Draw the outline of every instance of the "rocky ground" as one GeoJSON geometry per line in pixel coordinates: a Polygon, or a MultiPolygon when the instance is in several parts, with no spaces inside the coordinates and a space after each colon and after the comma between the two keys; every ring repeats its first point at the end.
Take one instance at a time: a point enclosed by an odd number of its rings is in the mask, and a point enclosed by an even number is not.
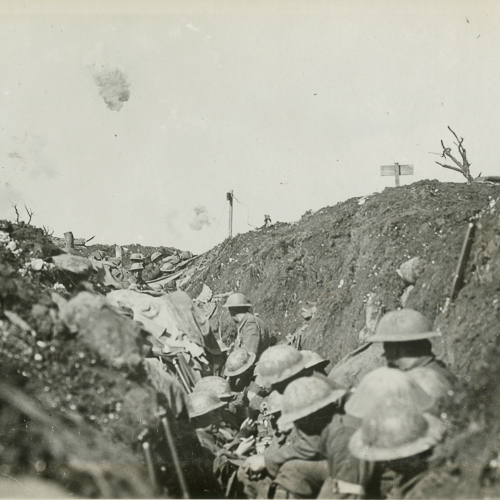
{"type": "MultiPolygon", "coordinates": [[[[467,397],[457,400],[450,419],[450,434],[441,452],[444,459],[436,465],[423,493],[435,498],[500,496],[500,390],[496,381],[500,371],[500,352],[498,347],[500,286],[500,187],[486,184],[455,184],[424,181],[361,198],[357,198],[305,215],[296,224],[279,223],[229,239],[198,258],[184,289],[195,298],[206,283],[217,295],[237,290],[246,293],[279,342],[300,342],[302,348],[313,349],[332,360],[331,367],[361,345],[380,313],[405,305],[426,314],[443,333],[443,339],[434,348],[463,382],[467,397]],[[472,219],[477,226],[465,273],[465,282],[456,299],[446,305],[468,223],[472,219]],[[403,263],[418,256],[412,288],[396,272],[403,263]]],[[[0,472],[9,476],[30,475],[56,482],[68,491],[83,496],[154,496],[145,470],[140,438],[150,429],[158,408],[153,389],[133,368],[113,366],[90,344],[61,321],[58,296],[66,300],[82,290],[104,291],[91,282],[85,284],[51,265],[52,257],[62,251],[39,229],[23,224],[4,224],[0,229],[9,233],[9,239],[0,244],[0,368],[0,427],[3,437],[0,455],[0,472]],[[34,259],[45,262],[40,270],[34,259]],[[92,467],[101,462],[107,467],[92,467]]],[[[213,318],[214,326],[228,343],[236,333],[225,311],[220,306],[213,318]]],[[[100,247],[113,255],[111,247],[95,246],[80,250],[83,256],[100,247]]],[[[135,245],[127,248],[148,254],[155,250],[135,245]]],[[[370,355],[373,363],[380,362],[377,351],[370,355]]],[[[359,378],[365,363],[351,376],[359,378]]]]}

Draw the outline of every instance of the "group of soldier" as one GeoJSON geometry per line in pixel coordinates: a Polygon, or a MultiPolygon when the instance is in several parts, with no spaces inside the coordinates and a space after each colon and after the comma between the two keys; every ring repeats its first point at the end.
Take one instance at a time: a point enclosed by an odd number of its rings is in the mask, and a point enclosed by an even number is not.
{"type": "Polygon", "coordinates": [[[324,371],[329,362],[312,351],[300,351],[289,345],[270,345],[269,333],[263,321],[253,313],[250,303],[243,294],[232,294],[224,305],[239,328],[221,375],[201,378],[188,398],[189,415],[206,460],[210,461],[220,492],[227,498],[412,498],[416,487],[424,481],[436,446],[444,439],[446,410],[457,388],[457,380],[434,355],[430,339],[439,336],[425,316],[412,309],[393,310],[382,317],[370,342],[382,342],[387,366],[377,368],[368,373],[356,387],[342,387],[324,371]]]}

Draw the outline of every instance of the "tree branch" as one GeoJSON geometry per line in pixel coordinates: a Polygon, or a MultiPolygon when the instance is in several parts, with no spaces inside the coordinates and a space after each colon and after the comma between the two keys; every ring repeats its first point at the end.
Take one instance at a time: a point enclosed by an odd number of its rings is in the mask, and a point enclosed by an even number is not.
{"type": "Polygon", "coordinates": [[[26,205],[25,203],[24,207],[28,215],[28,220],[27,224],[29,225],[31,222],[32,218],[34,214],[34,211],[32,210],[30,211],[26,205]]]}
{"type": "Polygon", "coordinates": [[[461,169],[448,165],[443,164],[438,162],[435,162],[439,165],[445,168],[447,168],[456,171],[460,173],[463,173],[461,169]]]}
{"type": "Polygon", "coordinates": [[[20,215],[17,206],[18,205],[11,202],[11,204],[14,209],[16,215],[16,219],[15,221],[18,225],[20,222],[20,215]]]}

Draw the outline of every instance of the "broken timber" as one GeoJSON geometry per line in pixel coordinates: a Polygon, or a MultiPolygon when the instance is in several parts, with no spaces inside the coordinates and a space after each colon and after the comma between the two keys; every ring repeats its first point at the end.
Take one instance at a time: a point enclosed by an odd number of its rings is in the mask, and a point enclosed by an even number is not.
{"type": "Polygon", "coordinates": [[[466,266],[472,245],[474,235],[475,231],[475,223],[471,221],[468,225],[460,256],[454,276],[450,294],[450,299],[453,300],[455,299],[463,285],[466,266]]]}

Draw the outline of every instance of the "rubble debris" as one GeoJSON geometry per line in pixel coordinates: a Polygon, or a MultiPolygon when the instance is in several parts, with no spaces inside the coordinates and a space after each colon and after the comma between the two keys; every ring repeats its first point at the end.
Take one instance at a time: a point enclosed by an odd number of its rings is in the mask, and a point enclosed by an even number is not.
{"type": "Polygon", "coordinates": [[[72,273],[80,276],[87,277],[91,274],[93,270],[93,266],[89,259],[82,257],[74,255],[66,254],[55,256],[52,259],[55,265],[58,269],[72,273]]]}
{"type": "Polygon", "coordinates": [[[422,273],[425,265],[425,262],[419,257],[415,257],[405,262],[404,262],[396,272],[408,285],[414,285],[419,277],[422,273]]]}

